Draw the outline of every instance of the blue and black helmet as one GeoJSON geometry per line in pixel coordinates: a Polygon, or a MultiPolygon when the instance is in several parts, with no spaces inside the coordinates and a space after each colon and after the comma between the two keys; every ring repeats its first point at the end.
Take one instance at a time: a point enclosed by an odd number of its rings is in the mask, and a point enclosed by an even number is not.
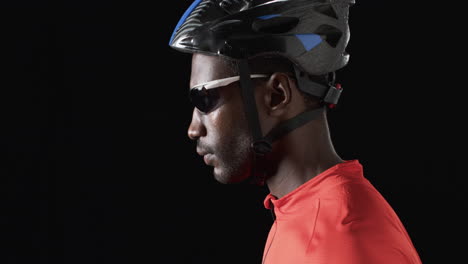
{"type": "Polygon", "coordinates": [[[348,21],[349,7],[355,0],[195,0],[183,15],[172,34],[169,45],[178,50],[185,52],[199,52],[239,59],[251,58],[260,55],[267,55],[271,54],[285,57],[291,61],[299,70],[312,75],[321,75],[338,70],[347,64],[349,57],[345,50],[350,36],[348,21]]]}

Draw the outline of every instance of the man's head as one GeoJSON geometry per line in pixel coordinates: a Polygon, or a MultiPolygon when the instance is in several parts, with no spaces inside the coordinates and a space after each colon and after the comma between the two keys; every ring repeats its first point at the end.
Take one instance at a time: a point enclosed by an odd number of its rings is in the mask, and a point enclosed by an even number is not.
{"type": "MultiPolygon", "coordinates": [[[[197,141],[197,152],[203,156],[208,165],[214,166],[214,176],[219,182],[228,183],[243,181],[251,175],[252,169],[253,153],[251,147],[253,141],[246,118],[239,82],[234,82],[230,84],[209,90],[217,94],[205,100],[213,100],[211,109],[207,111],[194,108],[191,123],[188,130],[188,136],[192,139],[197,141]]],[[[320,106],[320,101],[312,96],[307,96],[297,88],[292,66],[288,60],[280,57],[259,57],[249,61],[249,66],[251,73],[260,77],[252,79],[254,86],[259,119],[262,131],[269,131],[282,121],[289,119],[309,108],[316,108],[320,106]]],[[[195,53],[192,58],[192,69],[190,81],[190,87],[235,76],[238,76],[238,62],[218,56],[204,55],[200,53],[195,53]]]]}
{"type": "MultiPolygon", "coordinates": [[[[252,156],[257,164],[260,157],[282,152],[280,148],[273,149],[272,144],[281,138],[312,120],[323,117],[323,105],[335,105],[341,93],[341,89],[325,77],[346,65],[349,57],[345,50],[349,39],[348,8],[355,0],[288,0],[282,1],[260,0],[244,0],[240,1],[222,0],[195,0],[182,16],[173,33],[169,43],[172,48],[193,54],[190,98],[196,107],[189,130],[189,136],[198,142],[199,153],[205,156],[207,163],[213,165],[216,178],[221,182],[240,182],[249,176],[252,171],[252,156]]],[[[299,139],[295,146],[303,144],[299,139]]]]}

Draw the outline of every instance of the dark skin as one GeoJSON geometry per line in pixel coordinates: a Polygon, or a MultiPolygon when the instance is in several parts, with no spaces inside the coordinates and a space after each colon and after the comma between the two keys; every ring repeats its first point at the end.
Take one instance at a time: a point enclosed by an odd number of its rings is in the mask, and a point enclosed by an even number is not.
{"type": "MultiPolygon", "coordinates": [[[[252,174],[252,151],[250,147],[252,140],[243,109],[243,104],[238,82],[220,88],[221,101],[215,109],[208,113],[203,113],[194,108],[191,124],[188,129],[188,136],[193,140],[197,140],[197,152],[204,157],[206,163],[214,168],[214,178],[221,183],[232,183],[244,181],[252,174]]],[[[272,152],[266,156],[268,167],[266,184],[273,195],[280,198],[327,169],[343,161],[337,154],[331,141],[325,113],[321,117],[296,129],[274,142],[272,152]]],[[[283,121],[287,120],[308,109],[318,107],[318,101],[311,105],[306,104],[293,79],[287,73],[277,72],[268,77],[261,80],[255,80],[255,94],[261,128],[264,134],[283,121]]],[[[219,57],[195,53],[192,58],[192,69],[190,81],[190,86],[218,79],[234,76],[231,69],[219,57]]]]}

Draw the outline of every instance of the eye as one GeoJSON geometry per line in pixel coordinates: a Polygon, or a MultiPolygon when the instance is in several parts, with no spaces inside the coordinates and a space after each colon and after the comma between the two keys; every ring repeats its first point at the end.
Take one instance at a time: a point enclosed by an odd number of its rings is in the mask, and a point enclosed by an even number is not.
{"type": "Polygon", "coordinates": [[[219,101],[219,91],[216,89],[209,89],[209,90],[203,87],[202,89],[192,89],[190,92],[190,99],[193,105],[200,111],[204,113],[208,113],[214,109],[217,105],[219,101]]]}

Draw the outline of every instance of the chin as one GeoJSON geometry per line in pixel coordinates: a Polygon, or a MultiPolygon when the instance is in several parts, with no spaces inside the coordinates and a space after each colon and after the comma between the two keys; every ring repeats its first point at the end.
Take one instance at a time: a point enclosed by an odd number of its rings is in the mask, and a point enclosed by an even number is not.
{"type": "Polygon", "coordinates": [[[213,172],[215,180],[223,184],[228,184],[239,183],[249,178],[250,174],[250,170],[249,169],[239,170],[243,172],[236,171],[238,172],[236,173],[231,170],[228,170],[217,167],[215,167],[213,172]]]}

